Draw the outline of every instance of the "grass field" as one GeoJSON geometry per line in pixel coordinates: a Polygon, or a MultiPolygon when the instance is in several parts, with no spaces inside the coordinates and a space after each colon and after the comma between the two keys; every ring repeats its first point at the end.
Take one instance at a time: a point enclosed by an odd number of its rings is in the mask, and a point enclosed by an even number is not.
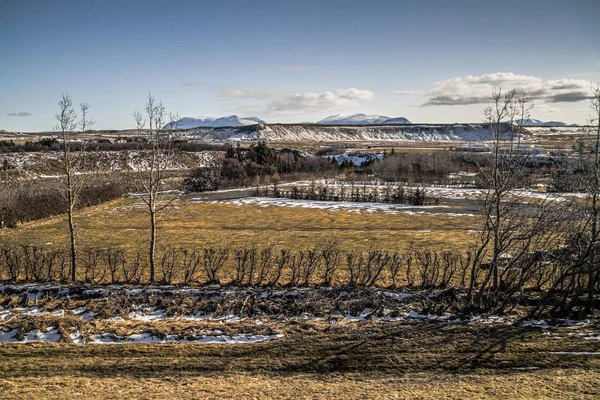
{"type": "MultiPolygon", "coordinates": [[[[315,209],[276,207],[262,207],[258,205],[242,205],[202,202],[176,201],[163,217],[158,228],[159,245],[165,246],[172,245],[188,248],[229,244],[233,246],[272,243],[290,248],[298,248],[314,246],[327,236],[335,235],[342,240],[344,248],[363,248],[378,247],[391,250],[408,248],[412,246],[439,249],[467,250],[474,237],[468,230],[478,229],[479,221],[478,217],[422,213],[416,214],[400,213],[396,214],[321,210],[315,209]]],[[[86,209],[76,215],[77,233],[81,244],[96,247],[120,246],[126,248],[144,249],[147,245],[149,230],[148,217],[140,200],[132,199],[120,199],[103,205],[86,209]]],[[[66,221],[64,217],[57,217],[45,221],[32,223],[17,229],[3,231],[0,238],[7,243],[25,243],[67,245],[66,221]]]]}
{"type": "MultiPolygon", "coordinates": [[[[600,334],[597,323],[548,329],[531,328],[515,325],[413,320],[386,322],[371,320],[356,322],[305,321],[299,318],[257,323],[253,320],[230,325],[212,321],[158,322],[92,320],[84,324],[72,317],[43,316],[34,323],[65,328],[71,322],[98,332],[189,332],[219,329],[226,333],[251,330],[255,333],[281,332],[282,338],[253,344],[144,344],[78,345],[67,343],[0,343],[0,399],[115,399],[119,398],[172,399],[346,398],[350,399],[377,398],[454,399],[458,398],[591,399],[600,397],[600,340],[587,340],[600,334]]],[[[469,249],[479,225],[478,217],[449,214],[356,212],[313,209],[180,201],[161,219],[158,232],[160,244],[189,248],[229,244],[233,246],[272,243],[293,249],[313,246],[332,234],[342,239],[344,249],[379,247],[392,250],[413,247],[463,251],[469,249]]],[[[80,244],[89,246],[146,249],[148,233],[147,217],[139,200],[121,199],[79,212],[76,219],[80,244]]],[[[1,232],[1,242],[67,245],[67,232],[63,216],[1,232]]],[[[75,307],[81,304],[56,300],[52,307],[75,307]]],[[[99,298],[97,312],[108,309],[99,298]]],[[[0,322],[0,328],[8,328],[9,322],[0,322]]],[[[131,299],[117,299],[126,305],[131,299]]]]}
{"type": "Polygon", "coordinates": [[[175,398],[400,398],[439,399],[446,398],[541,398],[590,399],[600,397],[600,389],[596,384],[600,378],[600,357],[582,353],[598,351],[598,343],[568,333],[577,333],[568,327],[553,331],[551,336],[539,329],[510,326],[496,326],[419,322],[386,324],[366,322],[338,327],[313,323],[300,323],[288,326],[284,339],[248,345],[151,345],[110,345],[82,346],[63,344],[0,344],[0,392],[5,399],[148,398],[152,399],[175,398]]]}

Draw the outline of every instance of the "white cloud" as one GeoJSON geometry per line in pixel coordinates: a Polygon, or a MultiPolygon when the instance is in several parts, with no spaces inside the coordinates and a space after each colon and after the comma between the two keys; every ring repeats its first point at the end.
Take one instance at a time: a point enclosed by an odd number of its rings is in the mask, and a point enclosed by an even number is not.
{"type": "Polygon", "coordinates": [[[427,98],[420,106],[449,105],[463,105],[487,103],[494,88],[501,88],[506,91],[514,89],[534,99],[547,103],[574,102],[588,100],[591,95],[590,82],[582,79],[545,80],[536,76],[520,75],[508,72],[500,72],[491,74],[476,76],[469,75],[464,77],[457,77],[433,83],[435,88],[425,91],[399,91],[393,92],[399,95],[420,95],[427,98]]]}
{"type": "MultiPolygon", "coordinates": [[[[231,99],[242,99],[264,101],[263,106],[262,113],[267,114],[285,114],[302,113],[314,111],[324,111],[341,110],[355,107],[363,102],[372,100],[375,97],[372,91],[353,88],[339,89],[331,91],[315,92],[299,92],[288,89],[272,88],[230,87],[220,87],[215,88],[221,97],[231,99]]],[[[254,104],[254,110],[257,111],[256,106],[254,104]]]]}
{"type": "Polygon", "coordinates": [[[535,107],[535,111],[538,112],[538,111],[543,113],[555,115],[558,114],[564,114],[567,110],[549,105],[547,104],[536,104],[535,107]]]}
{"type": "Polygon", "coordinates": [[[272,88],[241,87],[231,86],[219,86],[215,88],[221,97],[238,99],[242,98],[251,99],[268,100],[284,94],[294,92],[288,89],[272,88]]]}
{"type": "Polygon", "coordinates": [[[8,113],[5,115],[12,117],[28,117],[32,115],[32,114],[26,111],[19,111],[21,112],[16,112],[8,113]]]}
{"type": "Polygon", "coordinates": [[[276,98],[267,105],[268,109],[273,112],[302,112],[319,110],[321,111],[343,109],[355,107],[364,101],[370,101],[375,97],[372,91],[349,88],[347,89],[340,89],[333,91],[296,93],[292,95],[284,96],[280,98],[276,98]]]}

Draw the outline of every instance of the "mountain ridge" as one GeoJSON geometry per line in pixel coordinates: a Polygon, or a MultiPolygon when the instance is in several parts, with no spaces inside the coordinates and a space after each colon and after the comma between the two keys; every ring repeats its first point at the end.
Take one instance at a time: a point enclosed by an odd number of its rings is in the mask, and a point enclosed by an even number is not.
{"type": "Polygon", "coordinates": [[[316,122],[315,124],[322,125],[375,125],[398,124],[410,124],[409,120],[403,117],[395,117],[391,118],[387,116],[379,115],[368,115],[360,113],[347,115],[340,114],[332,115],[316,122]]]}
{"type": "Polygon", "coordinates": [[[578,124],[568,124],[564,122],[560,121],[543,121],[536,119],[529,118],[525,119],[518,120],[515,122],[521,126],[530,127],[536,127],[534,126],[543,127],[578,127],[578,124]]]}
{"type": "Polygon", "coordinates": [[[183,129],[187,129],[205,127],[225,127],[244,126],[260,124],[265,124],[265,121],[257,117],[240,117],[236,115],[231,115],[217,118],[209,117],[201,118],[185,117],[181,118],[177,121],[171,122],[165,125],[163,129],[170,129],[174,128],[183,129]]]}

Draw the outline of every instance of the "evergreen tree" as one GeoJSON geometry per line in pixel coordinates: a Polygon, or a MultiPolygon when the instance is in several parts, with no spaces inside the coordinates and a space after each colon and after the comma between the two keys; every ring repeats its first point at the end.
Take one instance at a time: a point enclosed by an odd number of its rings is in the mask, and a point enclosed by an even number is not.
{"type": "Polygon", "coordinates": [[[233,147],[233,146],[230,145],[227,147],[226,156],[224,157],[229,158],[236,158],[236,152],[233,147]]]}

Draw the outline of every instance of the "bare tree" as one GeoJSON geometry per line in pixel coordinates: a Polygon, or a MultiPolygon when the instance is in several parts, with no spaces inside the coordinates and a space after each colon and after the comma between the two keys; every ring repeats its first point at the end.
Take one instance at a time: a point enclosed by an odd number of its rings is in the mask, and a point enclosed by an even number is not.
{"type": "Polygon", "coordinates": [[[589,214],[591,222],[590,227],[590,242],[589,246],[590,252],[590,258],[588,276],[588,297],[587,308],[589,312],[592,306],[595,287],[600,282],[600,266],[598,266],[598,258],[600,235],[600,138],[600,83],[596,83],[592,88],[592,93],[591,108],[593,113],[591,119],[591,124],[595,126],[595,132],[591,132],[595,135],[594,156],[592,167],[593,178],[590,187],[588,187],[588,192],[591,198],[591,203],[589,209],[589,214]]]}
{"type": "Polygon", "coordinates": [[[11,224],[10,219],[12,198],[14,179],[13,174],[10,172],[13,168],[5,158],[0,164],[0,231],[11,224]]]}
{"type": "Polygon", "coordinates": [[[595,147],[592,154],[580,153],[577,167],[584,173],[570,176],[570,180],[578,180],[576,187],[583,187],[586,197],[574,202],[568,211],[570,224],[564,231],[568,233],[560,250],[550,253],[553,266],[551,273],[549,286],[546,290],[537,307],[529,313],[532,318],[551,304],[550,315],[570,315],[573,309],[581,304],[581,299],[587,294],[585,304],[585,313],[590,313],[594,307],[595,295],[600,287],[600,262],[599,258],[600,246],[600,156],[599,152],[600,140],[600,83],[592,86],[591,106],[592,112],[590,133],[595,147]]]}
{"type": "MultiPolygon", "coordinates": [[[[488,272],[484,281],[484,287],[492,279],[494,288],[498,288],[498,264],[502,253],[506,250],[503,246],[505,239],[509,239],[503,233],[513,231],[516,227],[511,224],[507,214],[511,209],[503,204],[510,191],[519,185],[519,175],[518,160],[515,156],[519,149],[520,139],[520,124],[529,117],[529,113],[531,109],[530,100],[524,97],[518,98],[515,89],[504,94],[500,89],[494,90],[490,99],[490,104],[483,112],[492,134],[493,150],[490,170],[483,172],[484,185],[488,188],[484,202],[483,214],[484,228],[481,233],[479,246],[475,254],[474,268],[479,265],[487,254],[488,245],[492,245],[492,255],[488,272]],[[515,120],[520,109],[520,118],[515,120]],[[504,144],[508,144],[505,148],[501,148],[504,144]]],[[[472,272],[471,290],[474,282],[475,271],[472,272]]]]}
{"type": "Polygon", "coordinates": [[[89,130],[91,129],[91,128],[95,123],[96,122],[88,118],[88,111],[90,107],[91,106],[87,103],[80,103],[81,117],[81,118],[79,122],[79,127],[81,128],[81,132],[84,133],[89,130]]]}
{"type": "MultiPolygon", "coordinates": [[[[135,182],[137,188],[140,193],[140,197],[147,207],[150,224],[149,259],[150,271],[150,282],[155,283],[155,258],[157,238],[157,217],[172,204],[177,197],[176,195],[167,198],[159,202],[159,195],[161,191],[166,189],[167,182],[170,177],[169,168],[173,166],[175,155],[175,149],[172,145],[173,141],[171,135],[161,135],[166,121],[166,110],[162,103],[149,94],[143,113],[139,111],[134,111],[133,115],[138,133],[146,138],[149,146],[147,150],[138,150],[135,160],[136,177],[135,182]]],[[[173,130],[177,129],[177,121],[172,119],[168,127],[173,130]]]]}
{"type": "MultiPolygon", "coordinates": [[[[59,111],[55,116],[57,123],[55,130],[59,133],[62,146],[62,158],[63,172],[65,176],[65,187],[67,203],[68,223],[70,246],[70,273],[72,281],[76,281],[77,276],[76,245],[76,238],[74,220],[74,212],[84,185],[85,176],[86,158],[84,150],[85,144],[85,140],[80,141],[81,150],[77,152],[72,152],[72,137],[77,126],[77,116],[73,108],[72,98],[64,92],[61,99],[58,103],[59,111]]],[[[90,105],[86,105],[84,116],[79,126],[85,127],[87,119],[87,111],[90,105]]]]}
{"type": "Polygon", "coordinates": [[[521,145],[521,137],[524,122],[528,121],[533,104],[529,98],[520,95],[514,90],[504,94],[499,90],[494,90],[490,103],[484,114],[492,132],[493,150],[488,168],[481,171],[482,183],[487,189],[482,208],[483,227],[471,261],[471,268],[468,299],[473,301],[472,295],[476,289],[478,294],[474,302],[485,307],[498,305],[501,313],[515,293],[519,292],[546,263],[541,260],[546,253],[558,248],[564,239],[565,216],[572,204],[566,201],[560,202],[554,201],[547,196],[540,199],[520,199],[516,190],[525,188],[529,185],[526,164],[526,153],[521,145]],[[478,280],[479,271],[484,271],[482,279],[478,280]]]}

